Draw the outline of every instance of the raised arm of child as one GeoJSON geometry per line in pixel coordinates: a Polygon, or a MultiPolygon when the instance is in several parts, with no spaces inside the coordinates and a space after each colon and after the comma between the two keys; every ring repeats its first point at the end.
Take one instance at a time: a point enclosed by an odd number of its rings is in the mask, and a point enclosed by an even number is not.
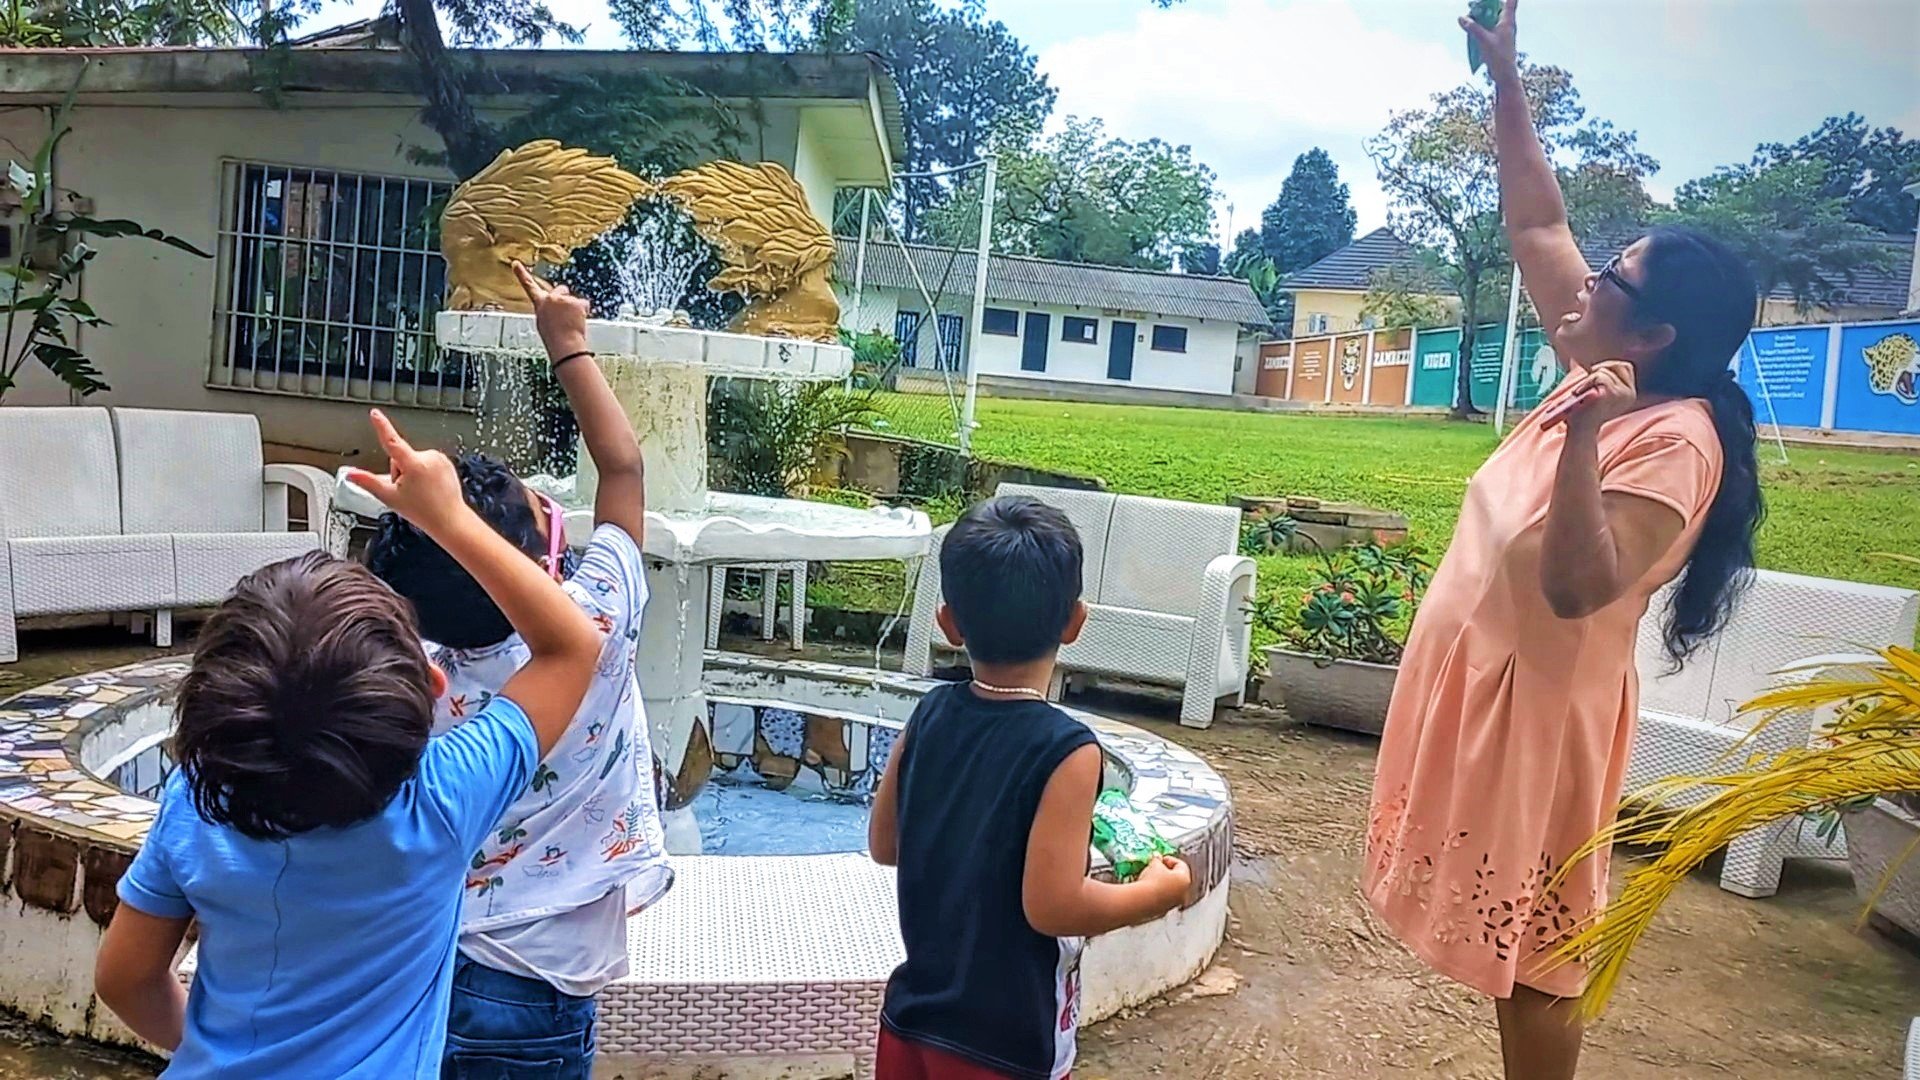
{"type": "Polygon", "coordinates": [[[417,450],[407,443],[379,409],[370,414],[375,431],[390,460],[390,473],[382,477],[356,470],[351,478],[386,505],[416,525],[471,574],[502,611],[528,648],[531,659],[502,687],[501,694],[519,706],[532,725],[541,758],[551,750],[571,722],[587,690],[604,642],[591,620],[544,570],[496,532],[466,505],[453,463],[440,452],[417,450]]]}
{"type": "Polygon", "coordinates": [[[1102,773],[1102,755],[1097,745],[1086,745],[1071,753],[1054,773],[1043,792],[1029,837],[1023,880],[1023,905],[1029,924],[1039,933],[1057,937],[1091,936],[1148,921],[1180,905],[1188,892],[1192,873],[1184,861],[1169,856],[1153,860],[1136,880],[1122,885],[1098,881],[1086,874],[1093,810],[1102,773]]]}
{"type": "Polygon", "coordinates": [[[596,524],[618,525],[638,546],[644,542],[645,514],[644,463],[632,426],[587,347],[588,302],[562,286],[554,286],[533,275],[525,266],[515,263],[515,273],[533,306],[538,330],[555,373],[576,416],[583,444],[600,477],[593,511],[596,524]]]}

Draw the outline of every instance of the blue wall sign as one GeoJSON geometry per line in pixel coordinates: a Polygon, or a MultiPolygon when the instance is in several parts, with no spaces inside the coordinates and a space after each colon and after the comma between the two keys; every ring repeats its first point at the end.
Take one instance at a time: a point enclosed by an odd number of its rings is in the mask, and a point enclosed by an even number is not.
{"type": "Polygon", "coordinates": [[[1829,343],[1828,326],[1779,330],[1755,330],[1736,359],[1739,384],[1750,394],[1757,422],[1768,425],[1776,419],[1781,426],[1815,428],[1821,425],[1829,343]]]}

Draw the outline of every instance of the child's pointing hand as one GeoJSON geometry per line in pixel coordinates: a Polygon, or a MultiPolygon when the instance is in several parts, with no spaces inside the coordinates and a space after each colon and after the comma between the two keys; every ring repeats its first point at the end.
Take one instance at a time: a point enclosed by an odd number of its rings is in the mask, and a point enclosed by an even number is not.
{"type": "Polygon", "coordinates": [[[452,461],[439,451],[414,449],[399,433],[380,409],[370,411],[370,420],[380,443],[389,458],[389,472],[381,476],[358,469],[350,470],[349,478],[391,509],[431,534],[451,524],[466,509],[459,478],[452,461]]]}

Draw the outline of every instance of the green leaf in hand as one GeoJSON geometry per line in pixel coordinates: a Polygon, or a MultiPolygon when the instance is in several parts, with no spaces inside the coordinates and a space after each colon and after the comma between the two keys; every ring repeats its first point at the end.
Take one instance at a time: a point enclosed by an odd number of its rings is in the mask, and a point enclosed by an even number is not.
{"type": "MultiPolygon", "coordinates": [[[[1471,0],[1468,16],[1481,26],[1490,30],[1496,26],[1502,12],[1502,0],[1471,0]]],[[[1477,39],[1469,35],[1467,42],[1467,53],[1471,71],[1478,73],[1484,66],[1484,59],[1477,39]]]]}

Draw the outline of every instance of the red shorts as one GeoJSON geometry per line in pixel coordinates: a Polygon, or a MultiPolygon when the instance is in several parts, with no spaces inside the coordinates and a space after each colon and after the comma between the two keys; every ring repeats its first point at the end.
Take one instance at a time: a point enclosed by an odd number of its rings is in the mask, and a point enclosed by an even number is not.
{"type": "Polygon", "coordinates": [[[883,1026],[879,1032],[875,1080],[1005,1080],[1004,1074],[944,1051],[900,1038],[883,1026]]]}

